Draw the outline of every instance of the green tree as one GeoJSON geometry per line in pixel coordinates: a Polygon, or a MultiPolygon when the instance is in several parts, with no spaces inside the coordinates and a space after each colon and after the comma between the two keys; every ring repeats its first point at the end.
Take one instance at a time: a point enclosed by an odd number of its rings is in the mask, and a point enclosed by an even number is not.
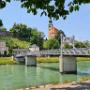
{"type": "Polygon", "coordinates": [[[6,32],[8,30],[6,28],[2,28],[2,32],[6,32]]]}
{"type": "Polygon", "coordinates": [[[44,33],[37,30],[38,29],[33,29],[29,27],[28,27],[24,24],[16,24],[16,22],[10,30],[10,32],[12,32],[14,37],[16,37],[22,40],[29,41],[31,45],[34,44],[35,44],[40,47],[41,50],[43,47],[44,33]]]}
{"type": "Polygon", "coordinates": [[[58,32],[55,38],[56,39],[60,42],[59,43],[61,42],[61,34],[64,36],[66,36],[64,32],[62,30],[58,30],[58,32]]]}
{"type": "Polygon", "coordinates": [[[7,51],[4,51],[4,57],[7,56],[7,51]]]}
{"type": "Polygon", "coordinates": [[[73,48],[73,46],[68,44],[66,44],[65,43],[64,48],[73,48]]]}
{"type": "MultiPolygon", "coordinates": [[[[25,8],[26,8],[28,13],[32,12],[35,16],[39,10],[43,11],[41,13],[41,17],[43,15],[47,16],[51,18],[51,17],[57,20],[58,19],[61,17],[63,17],[65,19],[68,14],[74,11],[75,11],[79,10],[79,6],[82,4],[86,4],[90,3],[90,0],[69,0],[68,3],[67,0],[19,0],[17,1],[21,1],[22,7],[25,8]],[[68,6],[67,7],[67,8],[64,7],[68,6]],[[66,1],[67,3],[66,5],[66,1]]],[[[7,2],[10,2],[12,0],[0,0],[0,7],[1,9],[5,7],[7,2]]]]}
{"type": "Polygon", "coordinates": [[[24,24],[16,24],[16,22],[10,30],[10,32],[12,32],[14,37],[16,37],[22,40],[30,41],[31,30],[32,29],[28,27],[24,24]]]}
{"type": "Polygon", "coordinates": [[[0,53],[0,58],[2,55],[0,51],[0,53]]]}
{"type": "Polygon", "coordinates": [[[3,26],[2,20],[0,18],[0,27],[3,26]]]}
{"type": "Polygon", "coordinates": [[[13,51],[13,48],[10,47],[9,50],[9,56],[11,56],[13,51]]]}
{"type": "Polygon", "coordinates": [[[39,31],[36,29],[32,29],[31,32],[31,36],[30,41],[31,45],[34,44],[35,44],[40,47],[41,50],[43,47],[44,35],[44,33],[39,31]]]}
{"type": "Polygon", "coordinates": [[[4,8],[6,6],[6,2],[1,0],[0,1],[0,9],[4,8]]]}
{"type": "Polygon", "coordinates": [[[31,11],[35,16],[40,8],[42,11],[41,15],[44,15],[42,14],[46,15],[51,18],[52,17],[56,19],[60,19],[58,18],[63,17],[65,19],[67,15],[71,12],[79,10],[79,6],[84,3],[90,3],[90,0],[71,0],[67,2],[67,4],[66,3],[67,0],[22,0],[22,7],[26,8],[28,10],[26,11],[30,13],[31,11]],[[68,6],[67,10],[66,7],[65,9],[66,5],[68,6]]]}
{"type": "Polygon", "coordinates": [[[75,47],[78,48],[89,48],[90,47],[90,43],[86,41],[75,41],[75,47]]]}
{"type": "Polygon", "coordinates": [[[59,41],[55,39],[51,39],[44,41],[43,48],[48,49],[58,49],[60,46],[59,41]]]}
{"type": "Polygon", "coordinates": [[[87,39],[85,42],[84,40],[84,43],[87,49],[88,48],[90,47],[90,43],[87,39]]]}

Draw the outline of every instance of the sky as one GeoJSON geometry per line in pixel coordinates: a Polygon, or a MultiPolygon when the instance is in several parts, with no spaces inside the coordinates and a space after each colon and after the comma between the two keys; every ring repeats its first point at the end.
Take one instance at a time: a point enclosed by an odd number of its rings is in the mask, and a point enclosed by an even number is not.
{"type": "MultiPolygon", "coordinates": [[[[26,24],[27,26],[32,28],[36,28],[40,31],[44,32],[44,33],[46,36],[47,38],[48,34],[48,17],[44,16],[41,17],[39,12],[36,16],[35,16],[29,13],[26,12],[28,11],[24,8],[21,8],[20,3],[19,1],[14,1],[9,4],[7,4],[7,5],[4,9],[0,9],[0,19],[2,19],[4,26],[4,27],[8,28],[6,29],[8,30],[12,27],[15,22],[19,24],[20,23],[26,24]]],[[[79,11],[71,13],[72,14],[68,15],[66,20],[64,20],[60,18],[60,19],[56,21],[54,19],[53,23],[54,27],[55,27],[60,30],[60,29],[63,30],[66,35],[66,36],[70,37],[74,35],[76,40],[86,40],[90,41],[90,4],[85,4],[87,5],[83,5],[81,6],[79,11]]]]}

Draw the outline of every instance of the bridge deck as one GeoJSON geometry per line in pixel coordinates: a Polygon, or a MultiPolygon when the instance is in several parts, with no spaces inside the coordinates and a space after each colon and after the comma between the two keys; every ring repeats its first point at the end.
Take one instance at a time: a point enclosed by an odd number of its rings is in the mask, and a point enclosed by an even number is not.
{"type": "MultiPolygon", "coordinates": [[[[43,50],[35,52],[30,52],[29,49],[26,53],[26,51],[24,52],[20,52],[20,50],[18,54],[17,52],[15,55],[17,57],[28,55],[27,56],[29,55],[30,57],[30,55],[33,56],[60,56],[61,52],[60,49],[53,49],[51,50],[43,50]]],[[[63,52],[63,56],[68,56],[68,57],[72,56],[77,57],[90,57],[90,49],[88,48],[77,48],[73,49],[63,49],[62,54],[63,52]]]]}

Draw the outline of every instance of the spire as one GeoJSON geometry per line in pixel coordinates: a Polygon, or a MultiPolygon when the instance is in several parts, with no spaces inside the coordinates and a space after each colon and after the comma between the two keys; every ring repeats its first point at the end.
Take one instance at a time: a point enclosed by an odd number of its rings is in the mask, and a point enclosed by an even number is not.
{"type": "Polygon", "coordinates": [[[49,26],[48,24],[49,28],[53,26],[52,20],[53,19],[49,18],[49,26]]]}

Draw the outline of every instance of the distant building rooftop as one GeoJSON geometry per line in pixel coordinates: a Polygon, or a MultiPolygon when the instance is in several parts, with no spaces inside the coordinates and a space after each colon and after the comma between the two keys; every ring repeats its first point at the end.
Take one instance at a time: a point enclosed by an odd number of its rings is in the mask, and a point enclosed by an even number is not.
{"type": "Polygon", "coordinates": [[[30,48],[35,48],[39,47],[35,44],[34,44],[30,46],[28,47],[30,48]]]}
{"type": "Polygon", "coordinates": [[[34,45],[29,46],[29,50],[32,51],[39,51],[39,46],[36,45],[36,44],[32,44],[34,45]]]}

